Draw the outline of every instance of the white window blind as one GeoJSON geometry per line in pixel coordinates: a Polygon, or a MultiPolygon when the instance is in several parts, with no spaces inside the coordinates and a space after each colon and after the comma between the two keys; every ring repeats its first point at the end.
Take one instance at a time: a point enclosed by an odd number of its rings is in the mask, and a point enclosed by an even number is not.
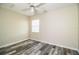
{"type": "Polygon", "coordinates": [[[32,20],[32,32],[39,32],[39,20],[37,18],[36,20],[32,20]]]}

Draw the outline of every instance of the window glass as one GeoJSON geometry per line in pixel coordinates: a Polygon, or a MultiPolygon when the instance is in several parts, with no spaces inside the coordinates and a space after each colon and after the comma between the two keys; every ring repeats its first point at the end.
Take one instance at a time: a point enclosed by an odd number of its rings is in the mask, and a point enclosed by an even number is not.
{"type": "Polygon", "coordinates": [[[35,19],[37,20],[32,20],[32,32],[39,32],[39,20],[35,19]]]}

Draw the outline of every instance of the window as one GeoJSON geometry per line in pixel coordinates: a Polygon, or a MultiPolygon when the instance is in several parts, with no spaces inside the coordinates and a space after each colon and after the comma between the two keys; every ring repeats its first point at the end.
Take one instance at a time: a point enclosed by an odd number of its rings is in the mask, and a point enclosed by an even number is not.
{"type": "Polygon", "coordinates": [[[39,20],[37,18],[36,20],[32,20],[32,32],[39,32],[39,20]]]}

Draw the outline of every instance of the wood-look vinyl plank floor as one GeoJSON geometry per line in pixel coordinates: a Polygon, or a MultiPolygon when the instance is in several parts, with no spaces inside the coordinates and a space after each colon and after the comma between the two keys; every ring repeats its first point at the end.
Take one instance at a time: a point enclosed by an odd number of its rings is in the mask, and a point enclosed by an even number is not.
{"type": "Polygon", "coordinates": [[[0,55],[79,55],[79,53],[77,51],[66,48],[60,47],[53,45],[48,44],[41,42],[29,39],[30,40],[27,40],[23,42],[10,46],[2,48],[0,48],[0,55]]]}

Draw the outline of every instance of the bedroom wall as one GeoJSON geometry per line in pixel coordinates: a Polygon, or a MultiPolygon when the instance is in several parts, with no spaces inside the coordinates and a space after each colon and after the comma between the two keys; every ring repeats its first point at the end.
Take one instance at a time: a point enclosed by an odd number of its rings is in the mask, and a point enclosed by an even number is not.
{"type": "Polygon", "coordinates": [[[23,38],[28,38],[29,27],[28,24],[28,17],[25,16],[20,14],[13,11],[7,10],[9,9],[1,8],[0,6],[0,46],[3,46],[8,44],[17,42],[23,40],[25,39],[23,38]]]}
{"type": "MultiPolygon", "coordinates": [[[[77,4],[78,8],[78,36],[79,34],[79,4],[77,4]]],[[[79,51],[79,35],[78,37],[78,53],[79,51]]]]}
{"type": "Polygon", "coordinates": [[[34,40],[37,40],[48,43],[59,46],[72,49],[78,50],[78,10],[77,5],[71,5],[73,6],[69,6],[57,9],[44,14],[39,16],[40,22],[40,30],[39,34],[40,32],[39,36],[36,36],[40,39],[34,38],[34,35],[32,36],[34,40]]]}

